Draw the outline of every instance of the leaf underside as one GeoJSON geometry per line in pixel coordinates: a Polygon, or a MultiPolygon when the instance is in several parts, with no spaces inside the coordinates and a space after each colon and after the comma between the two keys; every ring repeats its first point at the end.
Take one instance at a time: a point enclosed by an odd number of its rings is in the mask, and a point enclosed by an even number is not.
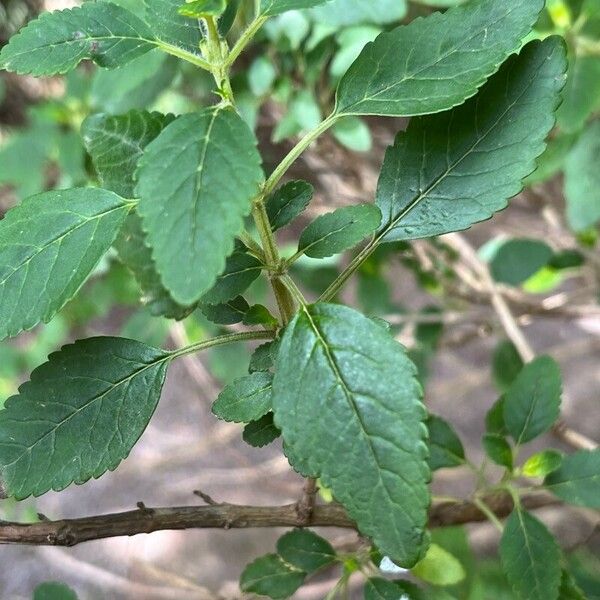
{"type": "Polygon", "coordinates": [[[430,476],[427,460],[425,413],[421,400],[422,391],[415,378],[416,370],[403,349],[385,330],[366,317],[347,307],[327,304],[318,304],[303,308],[286,329],[278,354],[273,385],[273,406],[276,424],[282,431],[287,456],[293,467],[305,476],[320,477],[323,482],[344,505],[363,533],[371,537],[380,550],[401,564],[411,566],[421,558],[427,543],[425,529],[429,499],[427,486],[430,476]]]}

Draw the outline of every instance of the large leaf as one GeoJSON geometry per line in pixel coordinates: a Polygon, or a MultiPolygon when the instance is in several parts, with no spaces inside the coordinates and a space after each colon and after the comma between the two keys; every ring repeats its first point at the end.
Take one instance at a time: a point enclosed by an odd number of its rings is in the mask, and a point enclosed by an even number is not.
{"type": "Polygon", "coordinates": [[[78,290],[113,242],[132,205],[110,191],[93,188],[71,189],[73,190],[47,192],[31,197],[10,211],[0,223],[0,340],[31,328],[40,322],[48,322],[78,290]]]}
{"type": "Polygon", "coordinates": [[[139,163],[137,190],[141,199],[138,208],[161,280],[175,301],[183,305],[190,305],[199,299],[215,282],[218,275],[224,270],[226,258],[234,250],[234,238],[243,228],[243,219],[250,212],[252,199],[258,192],[263,176],[254,136],[246,124],[233,110],[216,107],[180,117],[166,127],[158,137],[148,145],[139,163]]]}
{"type": "Polygon", "coordinates": [[[329,0],[260,0],[260,14],[264,16],[274,16],[287,11],[313,7],[328,1],[329,0]]]}
{"type": "Polygon", "coordinates": [[[544,485],[556,495],[567,503],[600,509],[600,450],[595,450],[583,450],[564,457],[561,466],[545,478],[544,485]]]}
{"type": "Polygon", "coordinates": [[[505,525],[500,545],[500,554],[504,571],[508,580],[519,598],[523,600],[556,600],[558,596],[561,575],[560,562],[560,552],[556,542],[552,535],[541,522],[527,512],[520,510],[514,510],[505,525]]]}
{"type": "Polygon", "coordinates": [[[73,483],[81,484],[93,477],[99,477],[108,470],[114,470],[128,454],[145,429],[157,405],[166,372],[169,354],[136,341],[107,337],[86,339],[64,347],[50,356],[48,361],[33,372],[30,381],[19,387],[19,394],[8,399],[0,415],[0,478],[4,494],[19,499],[32,495],[38,496],[52,489],[58,491],[73,483]]]}
{"type": "MultiPolygon", "coordinates": [[[[131,111],[124,115],[114,116],[99,114],[92,116],[85,120],[82,126],[83,140],[103,186],[125,197],[134,197],[135,173],[138,162],[146,146],[174,119],[174,115],[163,115],[157,112],[131,111]]],[[[162,284],[154,263],[139,216],[135,211],[128,216],[115,244],[121,260],[133,273],[144,295],[143,300],[153,314],[176,318],[184,318],[194,308],[176,304],[162,284]]]]}
{"type": "Polygon", "coordinates": [[[148,25],[135,15],[119,6],[108,2],[86,2],[81,7],[45,13],[22,29],[0,52],[0,67],[23,74],[42,75],[49,75],[68,72],[84,59],[89,59],[101,66],[111,68],[123,65],[154,48],[156,44],[151,30],[148,25]]]}
{"type": "Polygon", "coordinates": [[[559,101],[559,93],[564,83],[565,59],[564,47],[560,38],[553,37],[541,42],[533,42],[525,47],[520,55],[511,57],[475,98],[450,112],[411,120],[407,131],[398,135],[393,146],[388,148],[378,185],[376,201],[384,214],[380,234],[385,242],[428,237],[467,228],[475,223],[489,218],[493,213],[506,207],[507,201],[522,189],[522,179],[535,169],[535,158],[544,151],[544,139],[554,123],[553,113],[559,101]]]}
{"type": "Polygon", "coordinates": [[[565,165],[565,193],[567,205],[567,219],[571,228],[578,231],[591,227],[600,221],[600,171],[598,167],[598,157],[600,153],[600,121],[595,121],[588,126],[567,157],[565,165]]]}
{"type": "Polygon", "coordinates": [[[509,432],[517,444],[528,442],[549,429],[559,416],[559,412],[562,388],[562,379],[560,369],[554,360],[548,356],[541,356],[524,366],[515,380],[504,395],[503,409],[504,421],[509,432]]]}
{"type": "Polygon", "coordinates": [[[403,348],[378,324],[350,308],[329,304],[318,304],[303,308],[287,327],[280,345],[273,384],[273,403],[276,425],[282,430],[286,452],[292,466],[305,476],[320,478],[346,508],[363,534],[370,536],[381,551],[403,565],[413,566],[422,556],[427,544],[425,529],[429,499],[427,485],[430,475],[427,459],[425,410],[421,402],[421,389],[415,378],[416,370],[403,348]]]}
{"type": "Polygon", "coordinates": [[[405,116],[429,114],[449,109],[475,94],[477,90],[511,53],[519,49],[522,40],[529,32],[544,4],[543,0],[477,0],[456,8],[413,21],[408,25],[380,35],[374,42],[368,44],[341,80],[337,93],[336,114],[365,114],[405,116]]]}

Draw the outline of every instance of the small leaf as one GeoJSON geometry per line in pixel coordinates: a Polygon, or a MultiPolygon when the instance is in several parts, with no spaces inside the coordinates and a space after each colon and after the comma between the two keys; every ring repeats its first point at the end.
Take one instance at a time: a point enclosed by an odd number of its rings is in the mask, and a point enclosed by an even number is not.
{"type": "Polygon", "coordinates": [[[482,439],[483,446],[487,455],[493,462],[510,470],[513,470],[513,452],[511,447],[506,438],[500,435],[487,433],[482,439]]]}
{"type": "Polygon", "coordinates": [[[546,450],[533,455],[522,465],[522,474],[527,477],[543,477],[557,470],[561,465],[563,458],[562,453],[554,450],[546,450]]]}
{"type": "Polygon", "coordinates": [[[19,394],[7,400],[0,414],[0,478],[6,494],[19,500],[32,495],[38,496],[50,490],[60,491],[72,483],[80,484],[116,468],[127,456],[145,429],[158,403],[170,356],[163,351],[132,340],[121,338],[98,337],[78,341],[51,355],[46,363],[34,370],[30,381],[19,387],[19,394]]]}
{"type": "Polygon", "coordinates": [[[597,167],[597,161],[600,154],[600,121],[595,121],[587,127],[567,157],[565,164],[565,193],[567,204],[567,219],[571,228],[577,232],[593,226],[600,221],[600,172],[597,167]]]}
{"type": "Polygon", "coordinates": [[[446,586],[455,585],[461,582],[466,576],[465,570],[458,559],[441,547],[436,544],[431,544],[424,558],[411,569],[412,574],[421,579],[431,584],[439,586],[446,586]]]}
{"type": "Polygon", "coordinates": [[[192,0],[191,2],[187,2],[178,8],[178,13],[181,15],[192,18],[200,18],[208,16],[219,16],[226,10],[226,0],[192,0]]]}
{"type": "Polygon", "coordinates": [[[249,308],[244,317],[243,323],[250,326],[257,325],[261,325],[273,328],[279,325],[278,319],[263,305],[259,304],[255,304],[249,308]]]}
{"type": "Polygon", "coordinates": [[[225,302],[245,292],[252,283],[260,274],[263,267],[261,262],[241,248],[237,248],[231,255],[227,257],[224,270],[217,278],[215,283],[210,290],[202,296],[202,302],[205,303],[215,304],[225,302]]]}
{"type": "Polygon", "coordinates": [[[179,14],[178,10],[184,0],[142,0],[145,8],[145,20],[149,23],[156,38],[170,45],[192,54],[198,55],[200,43],[202,39],[201,31],[197,23],[179,14]]]}
{"type": "Polygon", "coordinates": [[[465,460],[464,448],[460,439],[450,425],[443,419],[434,415],[430,415],[426,422],[429,433],[429,445],[430,449],[429,464],[432,470],[449,467],[455,467],[464,464],[465,460]]]}
{"type": "Polygon", "coordinates": [[[276,554],[267,554],[257,559],[246,567],[241,576],[240,581],[241,590],[246,593],[253,593],[267,596],[275,600],[288,598],[301,586],[304,581],[306,573],[286,563],[276,554]]]}
{"type": "Polygon", "coordinates": [[[281,435],[281,431],[275,426],[274,422],[273,413],[268,413],[268,414],[255,421],[253,421],[246,425],[243,432],[243,440],[251,446],[256,447],[263,447],[271,443],[281,435]]]}
{"type": "Polygon", "coordinates": [[[511,239],[501,245],[491,262],[491,273],[495,281],[517,287],[548,264],[554,254],[552,248],[542,241],[533,239],[511,239]]]}
{"type": "Polygon", "coordinates": [[[551,492],[566,502],[575,505],[593,508],[600,508],[600,450],[582,450],[570,455],[564,456],[561,466],[546,477],[544,484],[551,492]]]}
{"type": "Polygon", "coordinates": [[[267,372],[256,372],[236,380],[225,387],[213,404],[212,411],[218,418],[229,422],[246,423],[257,420],[267,414],[272,409],[272,382],[273,376],[267,372]]]}
{"type": "Polygon", "coordinates": [[[504,422],[504,396],[501,396],[494,404],[486,414],[485,423],[487,433],[503,436],[507,435],[508,431],[504,422]]]}
{"type": "Polygon", "coordinates": [[[132,205],[112,192],[95,188],[82,188],[62,191],[50,191],[29,198],[8,212],[0,222],[0,339],[15,335],[42,322],[47,322],[75,295],[106,251],[110,248],[132,205]]]}
{"type": "Polygon", "coordinates": [[[514,510],[505,524],[504,530],[500,544],[500,554],[504,571],[510,584],[518,596],[524,600],[557,600],[560,582],[560,552],[557,544],[553,536],[541,522],[527,512],[519,510],[514,510]]]}
{"type": "Polygon", "coordinates": [[[524,37],[528,34],[544,4],[542,0],[482,0],[423,18],[414,20],[409,24],[381,34],[374,42],[367,45],[342,79],[338,87],[336,109],[337,114],[404,116],[422,115],[446,110],[462,103],[472,95],[510,54],[518,50],[524,37]]]}
{"type": "Polygon", "coordinates": [[[275,191],[269,198],[266,204],[266,208],[270,223],[273,231],[283,228],[291,222],[304,211],[313,197],[314,189],[311,184],[301,180],[288,182],[275,191]]]}
{"type": "Polygon", "coordinates": [[[368,235],[376,230],[381,221],[381,212],[375,205],[369,204],[343,207],[319,217],[306,227],[300,236],[298,250],[313,258],[323,258],[337,254],[354,246],[368,235]]]}
{"type": "Polygon", "coordinates": [[[267,342],[257,347],[250,358],[249,371],[250,373],[258,371],[268,371],[273,368],[275,358],[277,353],[278,345],[278,339],[270,342],[267,342]]]}
{"type": "MultiPolygon", "coordinates": [[[[243,219],[250,211],[252,198],[256,195],[263,177],[255,138],[242,119],[233,110],[216,107],[179,117],[165,128],[157,138],[148,145],[139,163],[137,189],[140,199],[138,207],[157,268],[163,283],[177,303],[191,305],[213,286],[218,275],[224,271],[226,258],[234,250],[234,238],[243,229],[243,219]]],[[[230,298],[219,298],[209,302],[219,302],[230,298]]],[[[231,297],[241,293],[237,290],[231,297]]]]}
{"type": "Polygon", "coordinates": [[[347,148],[356,152],[369,152],[372,147],[372,138],[370,130],[366,123],[358,117],[344,117],[335,124],[332,130],[333,136],[343,145],[347,148]]]}
{"type": "Polygon", "coordinates": [[[30,74],[35,76],[65,73],[75,67],[83,60],[88,59],[103,67],[114,68],[125,64],[154,48],[156,44],[153,33],[147,24],[135,15],[118,5],[108,2],[86,2],[80,7],[60,11],[46,12],[31,22],[9,41],[0,54],[0,68],[23,74],[30,74]]]}
{"type": "Polygon", "coordinates": [[[492,359],[492,373],[494,381],[501,392],[505,392],[514,381],[524,366],[524,363],[517,349],[511,341],[507,340],[503,340],[495,347],[492,359]]]}
{"type": "Polygon", "coordinates": [[[311,531],[306,529],[295,529],[281,536],[277,542],[277,552],[283,560],[297,568],[310,574],[322,568],[335,562],[336,552],[329,542],[311,531]]]}
{"type": "MultiPolygon", "coordinates": [[[[559,93],[564,83],[565,53],[562,39],[551,37],[543,41],[529,43],[518,56],[512,56],[472,100],[449,112],[411,120],[407,130],[398,134],[394,145],[388,148],[377,188],[376,202],[384,215],[380,233],[383,242],[430,237],[467,228],[506,207],[507,201],[522,189],[522,180],[535,169],[535,159],[544,151],[544,140],[554,123],[553,113],[559,102],[559,93]]],[[[469,3],[464,8],[487,14],[483,3],[469,3]]],[[[499,10],[508,10],[514,3],[501,0],[499,10]]],[[[529,7],[534,3],[518,1],[521,7],[529,7]]]]}
{"type": "Polygon", "coordinates": [[[246,313],[250,307],[247,301],[241,295],[220,304],[201,304],[199,308],[204,315],[212,322],[217,324],[230,325],[242,322],[246,313]]]}
{"type": "Polygon", "coordinates": [[[36,587],[33,593],[33,600],[77,600],[77,595],[71,588],[64,584],[57,582],[45,582],[36,587]]]}
{"type": "Polygon", "coordinates": [[[528,442],[548,430],[558,418],[562,391],[562,379],[559,367],[553,359],[547,356],[541,356],[525,366],[507,391],[504,397],[503,413],[506,426],[517,445],[528,442]]]}
{"type": "Polygon", "coordinates": [[[274,16],[287,11],[303,9],[313,7],[324,3],[329,0],[260,0],[260,14],[264,16],[274,16]]]}
{"type": "Polygon", "coordinates": [[[427,485],[430,475],[427,459],[425,411],[421,401],[422,391],[415,378],[416,370],[403,349],[385,329],[349,307],[330,304],[316,304],[302,309],[287,327],[280,343],[273,384],[273,405],[276,425],[282,429],[288,459],[293,467],[306,477],[320,477],[323,483],[346,508],[363,534],[371,537],[380,550],[402,566],[412,566],[420,559],[427,545],[425,528],[429,498],[427,485]]]}
{"type": "Polygon", "coordinates": [[[430,597],[425,595],[422,590],[412,583],[404,580],[391,581],[386,579],[376,577],[368,579],[364,588],[364,600],[429,600],[430,597]]]}

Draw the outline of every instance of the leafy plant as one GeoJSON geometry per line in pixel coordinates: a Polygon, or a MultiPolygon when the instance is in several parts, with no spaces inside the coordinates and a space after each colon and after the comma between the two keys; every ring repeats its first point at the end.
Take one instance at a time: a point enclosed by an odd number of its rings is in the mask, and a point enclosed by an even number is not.
{"type": "MultiPolygon", "coordinates": [[[[280,537],[276,551],[252,562],[241,576],[242,591],[287,599],[315,572],[341,565],[342,574],[328,598],[345,591],[354,572],[365,574],[364,598],[433,597],[437,586],[452,588],[467,578],[465,567],[429,531],[436,509],[429,486],[433,470],[464,466],[474,471],[478,482],[468,507],[503,530],[499,551],[506,579],[518,598],[557,600],[567,588],[578,597],[552,533],[528,511],[530,486],[577,506],[600,508],[600,455],[591,443],[566,457],[550,448],[523,460],[522,447],[551,429],[565,431],[559,420],[562,388],[560,367],[549,356],[534,357],[494,285],[529,286],[542,269],[559,271],[581,265],[579,252],[560,253],[536,239],[503,240],[484,249],[490,268],[456,238],[434,237],[465,230],[504,209],[523,188],[564,166],[570,223],[577,232],[594,225],[599,217],[585,195],[594,188],[597,122],[575,137],[595,108],[576,93],[598,65],[580,61],[581,46],[594,53],[598,10],[590,0],[564,19],[554,2],[510,0],[420,3],[451,8],[391,26],[407,16],[407,3],[310,0],[213,1],[145,0],[141,3],[100,1],[42,15],[18,32],[0,54],[4,70],[46,77],[69,72],[75,106],[61,128],[43,118],[5,150],[7,161],[27,147],[33,131],[47,131],[47,142],[36,161],[41,166],[55,153],[73,185],[45,191],[45,182],[17,174],[8,179],[25,198],[0,221],[0,338],[6,339],[62,316],[111,250],[136,282],[149,319],[207,319],[219,333],[174,350],[162,349],[161,329],[149,343],[123,337],[90,337],[65,346],[37,368],[0,411],[0,489],[4,497],[20,500],[100,477],[126,458],[150,421],[171,363],[187,354],[257,340],[247,373],[227,383],[212,407],[216,418],[244,424],[243,439],[258,448],[281,436],[290,465],[307,480],[292,518],[285,507],[236,519],[238,506],[209,504],[204,517],[216,527],[237,523],[300,526],[280,537]],[[394,305],[382,274],[387,256],[400,255],[426,288],[448,285],[456,255],[462,248],[476,267],[511,338],[494,355],[495,379],[503,395],[489,411],[482,446],[489,459],[501,468],[500,479],[492,481],[484,465],[473,465],[452,425],[427,411],[423,399],[428,361],[442,334],[435,310],[425,311],[411,353],[399,342],[384,315],[394,305]],[[342,207],[317,217],[299,232],[293,250],[278,245],[276,231],[298,232],[296,220],[312,201],[315,181],[286,180],[295,161],[328,129],[347,147],[364,150],[371,146],[365,116],[411,118],[386,152],[373,202],[342,207]],[[322,51],[312,68],[329,59],[335,91],[316,103],[311,68],[304,71],[301,89],[286,95],[282,89],[294,66],[280,74],[265,55],[252,56],[246,82],[240,86],[236,65],[262,27],[272,40],[285,30],[285,18],[297,18],[308,24],[300,40],[288,39],[287,58],[303,43],[322,51]],[[280,162],[269,166],[254,130],[257,106],[270,95],[282,97],[289,110],[273,130],[277,140],[305,132],[280,162]],[[172,84],[177,72],[208,85],[198,102],[180,99],[182,115],[144,109],[172,84]],[[305,526],[351,525],[369,540],[368,546],[346,555],[305,526]],[[416,264],[410,242],[431,238],[433,267],[416,264]],[[340,291],[356,275],[363,313],[340,302],[340,291]],[[385,564],[408,570],[424,585],[379,577],[385,564]],[[345,267],[331,271],[325,259],[359,247],[345,267]],[[252,291],[261,281],[270,287],[277,315],[252,291]],[[74,69],[84,59],[101,67],[91,81],[74,69]],[[337,503],[314,505],[318,487],[337,503]],[[84,147],[92,167],[89,178],[83,166],[84,147]],[[117,93],[109,100],[104,90],[114,84],[117,93]],[[558,33],[569,34],[569,51],[558,33]],[[71,144],[79,160],[68,161],[71,144]]],[[[53,542],[70,544],[100,536],[92,526],[84,533],[74,528],[67,539],[59,530],[53,542]]],[[[144,531],[142,506],[125,532],[144,531]]],[[[33,541],[39,534],[33,525],[14,541],[33,541]]],[[[56,593],[53,583],[36,595],[56,593]]]]}

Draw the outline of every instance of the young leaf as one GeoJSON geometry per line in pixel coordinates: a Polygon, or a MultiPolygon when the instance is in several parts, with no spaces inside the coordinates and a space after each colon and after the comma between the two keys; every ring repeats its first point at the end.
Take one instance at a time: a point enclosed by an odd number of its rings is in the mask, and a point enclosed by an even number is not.
{"type": "Polygon", "coordinates": [[[544,484],[550,491],[563,500],[571,504],[593,508],[600,508],[600,450],[583,450],[564,457],[561,466],[546,477],[544,484]]]}
{"type": "Polygon", "coordinates": [[[434,415],[430,415],[426,422],[429,433],[429,446],[430,450],[429,463],[431,469],[435,470],[448,467],[455,467],[464,464],[465,458],[464,448],[460,439],[450,425],[443,419],[434,415]]]}
{"type": "MultiPolygon", "coordinates": [[[[387,151],[377,190],[376,202],[384,216],[380,232],[385,242],[428,237],[468,228],[475,223],[489,218],[493,213],[506,207],[507,201],[522,189],[522,179],[535,169],[535,159],[544,150],[544,139],[553,125],[553,113],[559,101],[559,93],[564,83],[565,57],[563,42],[556,36],[540,42],[532,42],[523,49],[520,55],[511,57],[475,98],[450,112],[411,120],[407,131],[399,134],[394,144],[387,151]]],[[[468,7],[484,5],[469,3],[468,7]]]]}
{"type": "Polygon", "coordinates": [[[525,477],[544,477],[549,474],[558,469],[562,463],[563,457],[562,453],[549,449],[532,455],[522,466],[522,472],[525,477]]]}
{"type": "Polygon", "coordinates": [[[329,0],[260,0],[260,14],[265,17],[277,15],[287,11],[303,9],[313,7],[324,3],[329,0]]]}
{"type": "Polygon", "coordinates": [[[72,69],[84,59],[90,59],[101,67],[113,68],[123,65],[147,52],[156,46],[153,34],[148,25],[135,15],[120,6],[107,2],[85,2],[82,6],[66,10],[42,13],[40,17],[31,22],[16,35],[11,38],[0,54],[0,68],[23,74],[30,74],[35,76],[65,73],[72,69]]]}
{"type": "Polygon", "coordinates": [[[500,435],[487,433],[483,436],[482,440],[483,446],[487,455],[493,462],[510,470],[513,470],[513,452],[511,447],[506,438],[500,435]]]}
{"type": "Polygon", "coordinates": [[[210,321],[217,324],[230,325],[242,322],[246,313],[250,307],[247,301],[241,295],[236,297],[223,303],[217,304],[200,304],[200,310],[210,321]]]}
{"type": "MultiPolygon", "coordinates": [[[[114,116],[99,114],[87,118],[82,125],[82,134],[85,145],[103,186],[125,197],[133,197],[135,193],[135,173],[138,162],[148,144],[155,139],[166,126],[174,120],[174,116],[151,112],[133,110],[124,115],[114,116]]],[[[182,319],[192,311],[195,306],[183,306],[175,302],[162,284],[152,257],[139,215],[133,211],[128,217],[115,243],[121,261],[131,270],[139,284],[144,296],[143,300],[153,315],[163,315],[170,318],[182,319]]]]}
{"type": "Polygon", "coordinates": [[[243,319],[243,324],[251,326],[256,325],[262,325],[266,327],[275,328],[279,325],[278,319],[263,305],[259,304],[255,304],[248,309],[243,319]]]}
{"type": "Polygon", "coordinates": [[[455,585],[461,582],[466,576],[465,570],[458,559],[437,544],[431,544],[424,558],[411,569],[412,574],[421,579],[431,584],[439,586],[446,586],[455,585]]]}
{"type": "Polygon", "coordinates": [[[34,370],[30,381],[19,387],[19,394],[8,399],[0,415],[0,480],[4,495],[22,499],[32,495],[38,496],[50,490],[60,491],[72,483],[81,484],[92,478],[98,478],[108,470],[114,470],[129,453],[145,429],[157,405],[168,366],[169,353],[135,341],[122,338],[99,337],[78,341],[51,355],[46,363],[34,370]]]}
{"type": "Polygon", "coordinates": [[[251,446],[261,448],[271,443],[281,435],[281,432],[275,425],[272,411],[266,415],[255,421],[253,421],[246,425],[243,431],[243,440],[251,446]]]}
{"type": "Polygon", "coordinates": [[[394,116],[410,116],[428,114],[446,110],[461,103],[472,95],[512,52],[518,50],[524,37],[528,34],[544,4],[543,0],[481,0],[413,21],[409,24],[381,34],[374,42],[368,44],[341,80],[337,91],[336,114],[368,114],[394,116]]]}
{"type": "Polygon", "coordinates": [[[422,556],[427,544],[425,528],[429,498],[427,483],[430,477],[427,461],[425,410],[421,402],[422,391],[415,378],[416,370],[403,349],[386,330],[361,314],[347,307],[329,304],[317,304],[302,308],[286,329],[280,344],[273,383],[273,404],[276,425],[282,430],[288,458],[293,467],[307,477],[320,477],[324,484],[346,508],[363,534],[370,536],[381,551],[403,566],[415,564],[422,556]]]}
{"type": "Polygon", "coordinates": [[[241,576],[240,581],[241,590],[246,593],[252,593],[267,596],[275,600],[289,598],[302,584],[306,576],[305,572],[288,564],[275,554],[267,554],[257,559],[246,567],[241,576]]]}
{"type": "Polygon", "coordinates": [[[269,198],[266,204],[266,208],[270,223],[273,231],[283,228],[291,222],[299,215],[303,212],[310,202],[313,196],[314,188],[310,183],[300,180],[288,182],[275,191],[269,198]]]}
{"type": "Polygon", "coordinates": [[[180,117],[166,127],[158,137],[148,145],[139,163],[137,191],[141,199],[138,207],[157,268],[163,283],[176,302],[185,305],[193,303],[209,290],[225,267],[225,260],[234,248],[234,237],[243,229],[243,219],[250,211],[252,198],[257,194],[263,176],[254,136],[242,119],[233,110],[216,107],[180,117]]]}
{"type": "Polygon", "coordinates": [[[354,246],[368,235],[376,230],[381,221],[381,213],[378,207],[370,203],[360,205],[343,207],[319,217],[306,227],[300,236],[298,250],[313,258],[323,258],[337,254],[354,246]]]}
{"type": "Polygon", "coordinates": [[[295,529],[281,536],[276,545],[278,555],[288,563],[299,569],[309,574],[335,562],[336,552],[329,542],[311,531],[306,529],[295,529]]]}
{"type": "Polygon", "coordinates": [[[249,367],[249,372],[252,373],[258,371],[268,371],[273,368],[275,358],[277,353],[278,345],[278,340],[264,343],[256,348],[251,357],[249,367]]]}
{"type": "Polygon", "coordinates": [[[272,374],[265,372],[257,372],[236,380],[231,384],[225,387],[213,404],[212,411],[218,418],[229,422],[244,423],[257,420],[267,414],[272,409],[272,374]]]}
{"type": "Polygon", "coordinates": [[[500,554],[504,571],[509,582],[520,599],[527,600],[557,600],[560,582],[560,552],[557,544],[553,536],[541,522],[527,512],[515,509],[506,522],[500,544],[500,554]]]}
{"type": "Polygon", "coordinates": [[[600,121],[595,121],[587,127],[567,157],[565,164],[565,193],[567,205],[567,219],[571,228],[577,232],[593,226],[600,221],[600,173],[598,169],[598,157],[600,153],[600,121]]]}
{"type": "Polygon", "coordinates": [[[504,396],[503,412],[504,420],[507,428],[517,445],[528,442],[548,430],[559,416],[562,387],[562,379],[559,367],[553,359],[547,356],[540,356],[524,367],[504,396]]]}
{"type": "Polygon", "coordinates": [[[106,251],[110,248],[132,205],[112,192],[95,188],[82,188],[63,191],[52,191],[33,196],[8,212],[0,222],[0,339],[17,334],[42,322],[47,322],[74,296],[106,251]]]}

